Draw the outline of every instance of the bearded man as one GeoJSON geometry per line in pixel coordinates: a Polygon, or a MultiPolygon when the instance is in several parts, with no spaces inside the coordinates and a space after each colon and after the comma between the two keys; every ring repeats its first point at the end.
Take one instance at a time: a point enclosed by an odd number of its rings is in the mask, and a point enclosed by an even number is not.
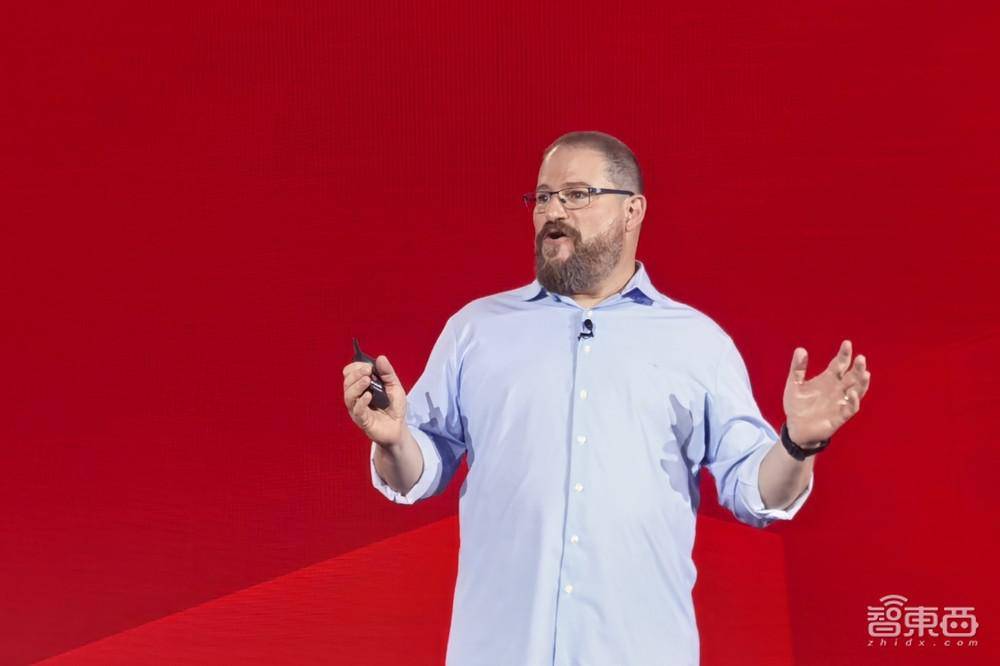
{"type": "Polygon", "coordinates": [[[871,380],[863,355],[853,357],[849,339],[820,374],[806,381],[807,350],[795,348],[783,398],[785,422],[778,432],[764,420],[754,400],[745,365],[731,337],[707,315],[656,290],[635,253],[647,205],[642,174],[633,152],[618,139],[600,132],[572,132],[557,139],[544,151],[535,190],[523,197],[533,216],[536,278],[530,285],[473,300],[449,318],[431,352],[426,369],[407,395],[386,356],[344,367],[344,401],[350,415],[371,442],[370,468],[373,486],[395,504],[413,504],[444,491],[464,455],[470,467],[459,497],[460,553],[447,656],[448,665],[625,664],[632,666],[699,663],[699,641],[691,593],[697,575],[692,559],[701,467],[712,473],[721,503],[742,522],[758,527],[792,519],[812,492],[815,455],[828,446],[835,431],[857,412],[871,380]],[[373,369],[389,397],[387,408],[371,406],[373,369]]]}

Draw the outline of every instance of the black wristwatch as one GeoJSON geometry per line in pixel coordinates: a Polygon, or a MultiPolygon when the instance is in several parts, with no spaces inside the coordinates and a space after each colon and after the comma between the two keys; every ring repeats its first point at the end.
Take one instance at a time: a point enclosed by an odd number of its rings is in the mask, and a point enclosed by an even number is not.
{"type": "Polygon", "coordinates": [[[800,461],[804,460],[809,456],[817,454],[828,446],[832,438],[825,439],[817,447],[808,449],[802,448],[792,441],[789,436],[786,423],[783,423],[781,430],[780,437],[782,444],[792,457],[800,461]]]}

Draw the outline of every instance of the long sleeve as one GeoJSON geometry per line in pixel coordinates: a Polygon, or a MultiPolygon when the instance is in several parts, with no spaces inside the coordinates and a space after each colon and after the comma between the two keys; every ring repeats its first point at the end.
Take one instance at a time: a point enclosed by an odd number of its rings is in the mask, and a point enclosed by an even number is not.
{"type": "Polygon", "coordinates": [[[372,485],[391,501],[401,504],[412,504],[440,493],[445,489],[456,471],[466,450],[466,421],[459,408],[459,359],[455,320],[453,316],[446,323],[431,352],[423,374],[407,393],[407,405],[406,424],[419,446],[424,461],[422,473],[414,486],[404,495],[391,488],[379,475],[374,465],[374,455],[378,445],[372,441],[370,460],[372,485]]]}
{"type": "Polygon", "coordinates": [[[727,337],[725,346],[718,368],[714,390],[708,394],[706,420],[706,457],[704,463],[713,476],[720,502],[742,522],[757,527],[765,527],[777,520],[792,520],[813,490],[813,477],[811,473],[807,487],[793,503],[784,509],[766,509],[760,494],[758,479],[761,462],[779,436],[774,428],[764,420],[753,397],[748,374],[743,360],[731,339],[727,337]]]}

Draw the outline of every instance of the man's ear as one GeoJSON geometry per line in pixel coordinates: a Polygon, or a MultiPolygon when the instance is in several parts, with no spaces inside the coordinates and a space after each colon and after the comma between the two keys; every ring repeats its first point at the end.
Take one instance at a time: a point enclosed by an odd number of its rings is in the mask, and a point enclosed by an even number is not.
{"type": "Polygon", "coordinates": [[[628,231],[633,229],[641,224],[646,208],[646,199],[643,195],[639,194],[630,197],[627,206],[626,226],[628,231]]]}

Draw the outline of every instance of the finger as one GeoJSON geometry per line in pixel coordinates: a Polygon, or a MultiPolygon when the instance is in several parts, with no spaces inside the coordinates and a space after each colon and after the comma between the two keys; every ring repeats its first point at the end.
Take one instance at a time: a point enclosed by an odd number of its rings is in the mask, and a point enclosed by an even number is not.
{"type": "MultiPolygon", "coordinates": [[[[359,377],[366,376],[370,376],[370,371],[364,371],[361,369],[359,369],[347,374],[344,379],[343,386],[344,390],[346,391],[348,387],[356,381],[359,377]]],[[[370,368],[370,364],[366,364],[370,368]]]]}
{"type": "Polygon", "coordinates": [[[857,413],[860,408],[860,398],[856,389],[852,388],[847,391],[845,408],[848,416],[852,416],[857,413]]]}
{"type": "Polygon", "coordinates": [[[360,427],[364,428],[368,427],[371,416],[368,406],[372,398],[372,394],[368,392],[364,392],[354,403],[351,409],[351,414],[353,419],[360,427]]]}
{"type": "Polygon", "coordinates": [[[848,390],[838,402],[840,409],[841,416],[846,420],[856,414],[860,406],[860,400],[856,390],[852,388],[848,390]]]}
{"type": "Polygon", "coordinates": [[[798,347],[794,349],[790,370],[789,379],[796,384],[800,384],[804,382],[807,368],[808,358],[807,350],[801,347],[798,347]]]}
{"type": "Polygon", "coordinates": [[[866,357],[862,354],[855,356],[851,371],[857,380],[861,378],[867,369],[867,362],[866,357]]]}
{"type": "Polygon", "coordinates": [[[343,368],[343,374],[345,377],[352,372],[370,372],[371,363],[363,361],[356,361],[351,363],[350,363],[343,368]]]}
{"type": "Polygon", "coordinates": [[[871,372],[866,371],[863,375],[859,383],[858,394],[859,398],[863,398],[867,392],[869,388],[870,384],[871,372]]]}
{"type": "Polygon", "coordinates": [[[370,378],[366,375],[360,377],[345,389],[344,398],[346,406],[350,409],[358,399],[367,389],[370,383],[370,378]]]}
{"type": "Polygon", "coordinates": [[[842,380],[844,382],[843,387],[845,391],[849,388],[858,384],[866,371],[866,361],[864,355],[856,355],[849,371],[845,374],[842,380]]]}
{"type": "Polygon", "coordinates": [[[375,367],[377,373],[387,387],[394,384],[399,385],[400,383],[399,379],[395,372],[393,367],[385,355],[381,355],[376,358],[375,367]]]}
{"type": "Polygon", "coordinates": [[[829,367],[836,375],[838,379],[842,379],[850,366],[851,352],[852,348],[850,340],[844,340],[841,344],[840,348],[836,356],[830,362],[829,367]]]}
{"type": "Polygon", "coordinates": [[[862,354],[855,357],[850,373],[845,376],[844,380],[843,389],[845,392],[852,387],[858,388],[859,397],[863,398],[868,386],[870,379],[870,373],[868,369],[866,357],[862,354]]]}

